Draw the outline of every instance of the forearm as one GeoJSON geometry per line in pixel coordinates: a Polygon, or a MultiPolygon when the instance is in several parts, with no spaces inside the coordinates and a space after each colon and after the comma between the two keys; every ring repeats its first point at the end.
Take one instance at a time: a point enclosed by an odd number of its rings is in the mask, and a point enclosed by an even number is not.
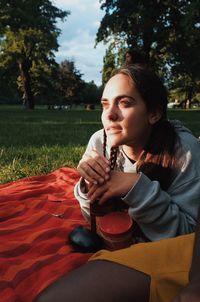
{"type": "Polygon", "coordinates": [[[189,211],[193,208],[190,204],[190,200],[184,190],[178,194],[175,191],[170,193],[162,190],[158,182],[156,181],[152,181],[146,176],[143,173],[142,175],[136,184],[123,199],[129,206],[129,214],[139,225],[144,233],[150,240],[154,241],[183,234],[189,233],[193,231],[196,223],[195,215],[191,214],[189,211]],[[182,207],[185,206],[185,209],[182,207]]]}

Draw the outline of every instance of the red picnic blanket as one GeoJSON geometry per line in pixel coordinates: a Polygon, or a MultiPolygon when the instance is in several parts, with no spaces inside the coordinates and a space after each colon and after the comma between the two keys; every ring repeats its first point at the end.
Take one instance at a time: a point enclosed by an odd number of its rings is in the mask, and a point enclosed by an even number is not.
{"type": "Polygon", "coordinates": [[[73,188],[79,177],[78,173],[75,169],[67,168],[61,168],[47,175],[32,177],[6,184],[0,185],[0,302],[32,302],[39,292],[61,276],[83,264],[87,261],[91,254],[81,254],[74,251],[68,241],[68,234],[74,227],[80,224],[87,225],[81,214],[79,204],[75,199],[73,193],[73,188]]]}

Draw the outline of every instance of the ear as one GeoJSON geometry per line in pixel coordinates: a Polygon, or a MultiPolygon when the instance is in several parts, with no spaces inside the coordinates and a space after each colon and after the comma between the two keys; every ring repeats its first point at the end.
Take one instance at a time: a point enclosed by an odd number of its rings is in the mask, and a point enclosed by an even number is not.
{"type": "Polygon", "coordinates": [[[154,112],[149,113],[149,123],[152,125],[159,121],[161,118],[162,114],[161,110],[158,109],[154,112]]]}

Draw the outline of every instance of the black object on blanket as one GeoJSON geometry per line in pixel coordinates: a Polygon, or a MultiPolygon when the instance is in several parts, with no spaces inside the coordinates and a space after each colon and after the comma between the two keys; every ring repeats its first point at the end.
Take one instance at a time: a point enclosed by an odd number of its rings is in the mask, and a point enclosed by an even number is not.
{"type": "Polygon", "coordinates": [[[69,235],[69,240],[72,245],[77,252],[86,253],[90,253],[96,252],[101,249],[103,248],[103,241],[100,236],[86,228],[85,228],[82,226],[77,226],[69,235]]]}
{"type": "Polygon", "coordinates": [[[69,240],[72,245],[76,251],[83,253],[94,252],[96,252],[101,249],[104,248],[104,242],[102,238],[97,234],[97,226],[96,217],[99,216],[103,216],[107,213],[114,211],[120,207],[122,203],[120,203],[115,200],[110,200],[105,204],[103,206],[98,204],[98,200],[94,203],[90,203],[90,220],[91,230],[88,229],[82,226],[79,226],[74,229],[69,235],[69,240]]]}

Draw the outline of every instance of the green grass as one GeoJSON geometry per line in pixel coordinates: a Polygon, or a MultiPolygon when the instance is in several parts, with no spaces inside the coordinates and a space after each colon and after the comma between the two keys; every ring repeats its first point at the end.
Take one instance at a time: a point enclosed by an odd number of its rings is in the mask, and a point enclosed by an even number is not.
{"type": "MultiPolygon", "coordinates": [[[[63,166],[76,167],[85,149],[89,138],[96,130],[101,128],[100,115],[100,111],[87,111],[81,110],[61,111],[49,110],[42,108],[31,111],[27,111],[18,106],[0,106],[0,184],[29,176],[45,174],[63,166]]],[[[169,112],[169,117],[179,119],[189,128],[191,129],[196,136],[200,136],[200,111],[187,111],[175,110],[169,112]]]]}
{"type": "Polygon", "coordinates": [[[171,119],[177,119],[181,121],[182,121],[183,124],[192,131],[195,136],[198,137],[200,136],[200,110],[179,110],[175,109],[173,110],[169,110],[168,113],[168,117],[171,119]]]}
{"type": "Polygon", "coordinates": [[[101,128],[100,117],[100,111],[85,111],[81,110],[67,111],[58,111],[42,109],[37,109],[33,111],[28,111],[24,110],[20,107],[16,107],[0,106],[0,127],[1,131],[0,138],[0,182],[3,183],[29,176],[43,174],[47,173],[63,166],[73,167],[77,166],[79,160],[85,149],[88,140],[92,133],[101,128]]]}

